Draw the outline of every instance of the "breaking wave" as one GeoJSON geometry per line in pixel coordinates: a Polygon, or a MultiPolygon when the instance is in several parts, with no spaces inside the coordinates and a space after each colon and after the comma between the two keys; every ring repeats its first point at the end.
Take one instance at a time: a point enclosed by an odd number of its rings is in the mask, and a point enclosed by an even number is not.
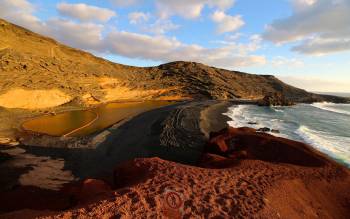
{"type": "Polygon", "coordinates": [[[316,103],[310,104],[313,106],[320,109],[337,113],[348,115],[350,115],[350,108],[350,104],[338,104],[326,102],[319,102],[321,103],[316,103]],[[347,109],[348,107],[349,109],[347,109]]]}
{"type": "Polygon", "coordinates": [[[350,114],[350,104],[316,103],[314,104],[302,104],[291,107],[261,107],[253,105],[241,105],[230,107],[226,115],[232,119],[227,123],[233,127],[249,127],[257,129],[266,127],[280,131],[276,133],[269,132],[269,134],[294,140],[304,142],[344,164],[350,167],[350,117],[346,116],[350,114]]]}
{"type": "Polygon", "coordinates": [[[350,148],[345,146],[350,143],[350,138],[339,136],[330,136],[328,133],[319,131],[313,130],[306,126],[301,125],[297,131],[296,129],[296,134],[297,134],[303,138],[305,142],[311,145],[320,151],[327,154],[336,159],[341,161],[347,165],[350,166],[350,148]]]}

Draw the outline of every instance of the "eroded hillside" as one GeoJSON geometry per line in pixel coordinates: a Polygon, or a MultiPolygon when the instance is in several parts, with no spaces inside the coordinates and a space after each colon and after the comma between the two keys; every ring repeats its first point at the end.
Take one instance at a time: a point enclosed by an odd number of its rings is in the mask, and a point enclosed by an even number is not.
{"type": "Polygon", "coordinates": [[[209,67],[202,64],[189,62],[174,62],[155,67],[146,68],[127,66],[110,62],[85,52],[62,45],[54,40],[40,35],[0,19],[0,106],[11,108],[22,108],[31,109],[53,107],[69,102],[74,101],[78,104],[94,104],[117,100],[164,99],[192,99],[196,98],[205,99],[233,99],[237,98],[252,99],[259,99],[271,92],[281,92],[294,101],[310,101],[325,98],[285,84],[273,76],[255,75],[209,67]]]}

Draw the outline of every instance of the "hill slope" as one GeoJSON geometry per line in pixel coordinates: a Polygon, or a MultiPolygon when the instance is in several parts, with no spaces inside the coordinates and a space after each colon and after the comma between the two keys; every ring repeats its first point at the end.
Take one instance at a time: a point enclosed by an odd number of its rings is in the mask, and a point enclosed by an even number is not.
{"type": "Polygon", "coordinates": [[[237,98],[252,99],[259,99],[271,92],[282,92],[287,98],[300,102],[306,102],[318,100],[330,100],[343,103],[346,99],[316,95],[288,85],[279,80],[273,76],[265,75],[256,75],[214,68],[202,64],[189,62],[174,62],[155,67],[143,68],[116,64],[94,56],[88,53],[62,45],[54,40],[40,35],[0,19],[0,106],[11,108],[41,108],[57,106],[74,100],[80,104],[93,104],[116,100],[135,99],[190,99],[194,98],[221,99],[233,99],[237,98]]]}

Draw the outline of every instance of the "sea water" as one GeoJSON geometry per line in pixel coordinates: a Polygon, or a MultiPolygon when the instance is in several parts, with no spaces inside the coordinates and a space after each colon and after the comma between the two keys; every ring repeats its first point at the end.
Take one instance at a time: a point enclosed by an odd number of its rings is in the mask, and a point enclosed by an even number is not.
{"type": "Polygon", "coordinates": [[[350,167],[350,104],[338,104],[323,102],[324,103],[304,104],[299,104],[294,106],[284,107],[261,107],[254,105],[240,105],[231,107],[226,114],[233,120],[228,122],[231,127],[251,127],[256,129],[266,127],[272,129],[279,130],[280,133],[271,133],[271,134],[307,143],[338,161],[350,167]]]}

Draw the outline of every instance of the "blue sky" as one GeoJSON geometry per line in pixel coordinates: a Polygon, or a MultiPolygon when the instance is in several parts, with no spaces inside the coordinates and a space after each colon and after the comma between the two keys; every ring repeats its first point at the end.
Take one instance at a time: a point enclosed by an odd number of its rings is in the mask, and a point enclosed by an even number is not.
{"type": "Polygon", "coordinates": [[[259,74],[273,74],[286,82],[311,91],[339,91],[350,92],[350,0],[182,0],[117,0],[103,1],[91,0],[87,1],[65,0],[42,1],[36,0],[0,0],[0,17],[37,32],[50,36],[67,45],[88,51],[118,63],[140,66],[150,66],[172,61],[180,60],[201,62],[213,66],[259,74]]]}

